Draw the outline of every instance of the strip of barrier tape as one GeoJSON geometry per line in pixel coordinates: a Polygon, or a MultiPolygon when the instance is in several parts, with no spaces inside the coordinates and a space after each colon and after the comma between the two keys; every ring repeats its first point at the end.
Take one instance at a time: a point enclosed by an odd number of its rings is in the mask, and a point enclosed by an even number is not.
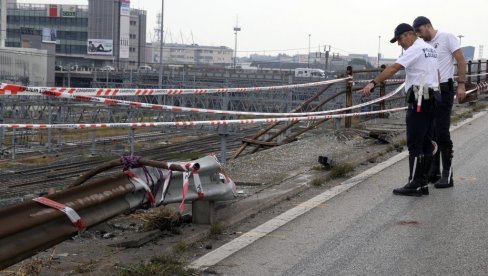
{"type": "Polygon", "coordinates": [[[62,212],[67,215],[67,216],[75,227],[81,230],[85,229],[87,227],[86,223],[78,214],[75,210],[61,203],[52,200],[45,197],[39,197],[32,199],[32,200],[41,204],[58,210],[62,212]]]}
{"type": "Polygon", "coordinates": [[[314,116],[298,117],[281,117],[275,118],[253,119],[220,120],[202,121],[188,121],[166,122],[127,123],[112,123],[90,124],[0,124],[0,128],[25,129],[55,129],[98,128],[125,128],[129,127],[133,128],[138,127],[142,127],[185,126],[217,125],[246,124],[270,123],[283,122],[314,121],[328,119],[365,116],[391,112],[398,112],[406,109],[406,107],[401,107],[383,110],[364,112],[360,112],[343,114],[335,114],[314,116]]]}
{"type": "Polygon", "coordinates": [[[182,200],[179,206],[180,213],[183,213],[184,209],[184,205],[187,195],[190,182],[189,179],[191,172],[187,171],[189,172],[183,172],[182,174],[183,178],[182,195],[182,200]]]}
{"type": "Polygon", "coordinates": [[[236,111],[232,111],[208,109],[174,106],[154,104],[130,101],[110,99],[99,97],[75,95],[64,92],[61,92],[49,90],[45,90],[29,87],[25,88],[29,91],[35,92],[47,96],[58,97],[71,99],[79,101],[87,101],[106,104],[109,105],[127,106],[140,108],[144,108],[156,110],[167,110],[177,112],[205,113],[227,115],[241,115],[264,116],[303,116],[318,115],[341,112],[344,111],[358,108],[382,101],[398,93],[404,86],[404,84],[402,84],[393,92],[386,95],[364,103],[349,107],[339,109],[313,112],[293,113],[272,113],[256,112],[236,111]]]}
{"type": "Polygon", "coordinates": [[[136,190],[140,190],[142,188],[145,190],[152,205],[153,207],[156,203],[156,201],[154,196],[150,188],[147,183],[146,183],[141,179],[134,174],[134,173],[129,170],[123,172],[125,174],[131,179],[135,181],[134,185],[136,190]]]}
{"type": "MultiPolygon", "coordinates": [[[[64,92],[70,94],[78,94],[98,96],[126,96],[159,95],[173,95],[196,94],[227,93],[261,92],[281,90],[288,90],[300,88],[314,87],[346,81],[351,79],[351,77],[347,77],[338,79],[300,84],[272,86],[258,87],[230,88],[189,89],[143,89],[121,88],[78,88],[56,87],[30,87],[37,90],[48,90],[58,92],[64,92]]],[[[1,83],[0,86],[0,95],[17,95],[33,91],[28,91],[26,86],[1,83]]]]}

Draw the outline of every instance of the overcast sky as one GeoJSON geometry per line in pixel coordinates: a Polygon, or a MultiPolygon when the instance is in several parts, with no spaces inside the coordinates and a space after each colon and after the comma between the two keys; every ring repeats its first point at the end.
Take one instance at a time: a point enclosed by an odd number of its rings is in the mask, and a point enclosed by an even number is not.
{"type": "MultiPolygon", "coordinates": [[[[382,55],[389,58],[397,58],[402,50],[398,45],[389,43],[395,27],[402,22],[411,24],[415,16],[422,15],[429,17],[435,28],[451,32],[456,35],[463,35],[462,46],[470,45],[476,47],[475,58],[478,57],[479,45],[485,45],[483,57],[488,57],[488,31],[486,30],[488,5],[488,0],[409,0],[405,1],[387,0],[232,0],[165,0],[164,25],[166,42],[183,43],[196,43],[201,45],[226,46],[234,48],[234,28],[237,16],[242,31],[238,33],[238,56],[247,56],[252,53],[271,54],[285,53],[292,55],[298,53],[304,54],[308,52],[310,34],[310,45],[312,53],[325,45],[332,45],[332,51],[347,55],[348,53],[376,55],[380,43],[382,55]]],[[[161,9],[161,0],[131,0],[131,7],[148,10],[148,41],[153,37],[156,24],[156,15],[161,9]]],[[[79,4],[87,4],[88,0],[17,0],[22,3],[79,4]]]]}

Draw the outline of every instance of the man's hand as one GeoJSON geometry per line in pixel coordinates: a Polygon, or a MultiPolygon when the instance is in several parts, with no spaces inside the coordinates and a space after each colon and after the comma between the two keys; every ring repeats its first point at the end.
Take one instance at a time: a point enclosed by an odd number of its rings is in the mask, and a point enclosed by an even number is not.
{"type": "Polygon", "coordinates": [[[369,84],[368,82],[368,86],[367,84],[363,89],[358,92],[362,93],[365,96],[369,96],[371,95],[371,91],[375,86],[374,84],[370,82],[369,84]]]}
{"type": "Polygon", "coordinates": [[[457,89],[456,96],[458,100],[458,103],[463,103],[466,97],[466,92],[465,85],[463,84],[458,84],[457,89]]]}

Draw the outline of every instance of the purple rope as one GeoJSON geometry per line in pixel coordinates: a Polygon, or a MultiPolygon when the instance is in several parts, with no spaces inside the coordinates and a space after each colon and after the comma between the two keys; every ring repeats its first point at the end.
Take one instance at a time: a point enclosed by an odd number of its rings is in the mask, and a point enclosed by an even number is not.
{"type": "Polygon", "coordinates": [[[129,170],[129,169],[133,168],[140,167],[139,160],[140,162],[141,157],[137,156],[122,156],[120,159],[122,163],[123,167],[123,171],[129,170]]]}

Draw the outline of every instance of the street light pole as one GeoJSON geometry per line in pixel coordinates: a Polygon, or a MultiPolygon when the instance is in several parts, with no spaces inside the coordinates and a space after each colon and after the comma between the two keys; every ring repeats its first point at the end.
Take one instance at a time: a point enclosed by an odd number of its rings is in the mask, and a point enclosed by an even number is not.
{"type": "Polygon", "coordinates": [[[377,66],[380,67],[380,55],[381,57],[380,51],[381,35],[379,35],[378,38],[378,53],[377,62],[377,66]]]}
{"type": "Polygon", "coordinates": [[[160,51],[159,60],[160,66],[159,75],[158,86],[161,90],[163,87],[163,40],[164,36],[163,31],[164,6],[164,0],[162,0],[162,6],[160,18],[160,51]]]}
{"type": "Polygon", "coordinates": [[[308,51],[308,67],[306,68],[310,68],[310,44],[311,34],[307,35],[309,36],[309,40],[308,51]]]}
{"type": "Polygon", "coordinates": [[[237,22],[235,28],[234,26],[235,38],[235,44],[234,53],[233,68],[236,69],[236,65],[237,51],[237,35],[238,31],[242,31],[241,30],[240,26],[239,28],[237,22]]]}
{"type": "Polygon", "coordinates": [[[461,39],[465,36],[463,35],[459,35],[457,37],[459,38],[460,46],[461,44],[461,39]]]}

